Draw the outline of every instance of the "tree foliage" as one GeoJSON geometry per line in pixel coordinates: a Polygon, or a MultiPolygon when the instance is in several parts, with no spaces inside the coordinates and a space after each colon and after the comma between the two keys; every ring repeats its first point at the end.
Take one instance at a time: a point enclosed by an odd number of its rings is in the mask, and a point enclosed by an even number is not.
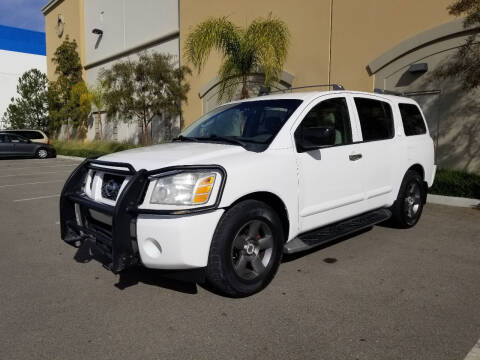
{"type": "MultiPolygon", "coordinates": [[[[186,75],[190,73],[189,67],[183,66],[175,67],[173,56],[156,53],[141,53],[137,61],[129,60],[119,62],[115,64],[108,70],[103,70],[100,74],[100,80],[104,88],[105,109],[108,117],[120,117],[125,121],[138,120],[142,128],[142,143],[146,144],[151,140],[148,134],[148,128],[155,115],[168,114],[172,120],[176,115],[181,115],[181,103],[185,101],[189,86],[184,80],[186,75]]],[[[166,138],[170,137],[171,123],[165,124],[166,138]]]]}
{"type": "MultiPolygon", "coordinates": [[[[451,77],[459,78],[467,89],[472,89],[480,86],[480,45],[477,38],[478,34],[473,32],[468,38],[465,45],[461,46],[451,60],[438,68],[435,72],[436,77],[445,79],[451,77]]],[[[463,23],[465,29],[480,25],[480,0],[458,0],[448,7],[449,13],[456,16],[466,16],[463,23]]]]}
{"type": "Polygon", "coordinates": [[[48,99],[49,111],[51,120],[50,124],[51,130],[58,130],[62,125],[66,125],[67,129],[67,139],[69,139],[70,133],[70,125],[77,126],[83,123],[84,119],[84,113],[76,107],[80,105],[80,94],[81,90],[86,88],[82,78],[82,68],[79,56],[77,50],[77,44],[75,40],[70,41],[68,36],[56,50],[52,59],[53,62],[56,66],[55,74],[57,75],[57,79],[49,84],[48,99]],[[84,85],[77,85],[82,82],[84,85]]]}
{"type": "Polygon", "coordinates": [[[36,69],[32,69],[24,73],[19,79],[17,87],[17,91],[18,97],[13,97],[3,116],[10,128],[17,129],[25,128],[47,130],[48,126],[47,83],[47,78],[45,74],[36,69]]]}
{"type": "Polygon", "coordinates": [[[87,133],[88,128],[87,121],[88,116],[91,110],[91,96],[85,82],[81,81],[72,86],[69,100],[67,104],[67,109],[69,109],[69,113],[72,121],[71,124],[74,127],[78,129],[78,137],[85,138],[87,133]]]}
{"type": "Polygon", "coordinates": [[[241,98],[249,98],[247,84],[248,76],[260,73],[265,76],[264,85],[269,86],[279,79],[287,56],[290,37],[287,25],[281,20],[270,15],[266,18],[257,18],[246,28],[241,28],[233,24],[227,17],[215,18],[210,18],[196,26],[187,37],[184,50],[186,58],[200,72],[203,68],[212,50],[218,50],[224,57],[218,73],[220,80],[219,100],[230,100],[234,96],[238,83],[242,84],[241,98]]]}

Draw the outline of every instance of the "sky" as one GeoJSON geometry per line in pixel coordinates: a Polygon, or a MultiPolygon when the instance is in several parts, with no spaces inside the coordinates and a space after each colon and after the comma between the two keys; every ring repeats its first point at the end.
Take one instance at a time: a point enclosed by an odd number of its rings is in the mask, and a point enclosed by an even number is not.
{"type": "Polygon", "coordinates": [[[45,28],[44,17],[40,9],[47,4],[48,0],[0,0],[0,25],[16,27],[31,30],[45,32],[45,28]]]}

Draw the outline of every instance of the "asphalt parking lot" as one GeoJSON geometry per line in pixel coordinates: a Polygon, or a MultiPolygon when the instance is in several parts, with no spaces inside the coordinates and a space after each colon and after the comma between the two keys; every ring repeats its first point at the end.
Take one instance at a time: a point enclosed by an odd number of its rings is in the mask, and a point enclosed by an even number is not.
{"type": "Polygon", "coordinates": [[[428,205],[419,224],[411,230],[396,230],[380,226],[317,251],[285,260],[272,284],[260,294],[244,299],[229,299],[214,294],[200,286],[166,279],[149,270],[132,270],[118,277],[96,263],[81,264],[73,259],[76,250],[62,242],[59,235],[58,199],[64,181],[77,162],[63,159],[41,160],[0,160],[0,359],[332,359],[463,359],[480,337],[480,214],[478,210],[428,205]]]}

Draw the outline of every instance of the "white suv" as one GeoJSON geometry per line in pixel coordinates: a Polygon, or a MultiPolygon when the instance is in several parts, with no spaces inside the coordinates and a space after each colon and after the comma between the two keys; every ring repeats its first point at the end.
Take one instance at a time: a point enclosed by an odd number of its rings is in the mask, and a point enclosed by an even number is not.
{"type": "Polygon", "coordinates": [[[247,296],[264,288],[273,278],[284,255],[310,249],[345,235],[387,220],[395,226],[405,228],[414,226],[420,218],[428,186],[432,185],[435,176],[434,147],[423,116],[416,102],[402,97],[347,91],[329,91],[272,95],[226,104],[203,116],[184,131],[174,142],[116,153],[82,163],[67,180],[61,196],[61,235],[66,242],[84,249],[116,273],[137,263],[149,268],[174,270],[201,269],[210,284],[222,293],[232,296],[247,296]]]}

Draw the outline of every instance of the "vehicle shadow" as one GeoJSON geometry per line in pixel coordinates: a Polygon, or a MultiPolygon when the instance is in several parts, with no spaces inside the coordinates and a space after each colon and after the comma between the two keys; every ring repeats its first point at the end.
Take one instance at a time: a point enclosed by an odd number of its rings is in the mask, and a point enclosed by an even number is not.
{"type": "MultiPolygon", "coordinates": [[[[197,281],[202,279],[202,273],[199,271],[173,271],[150,269],[139,266],[135,266],[130,268],[126,269],[119,273],[119,280],[114,286],[120,290],[124,290],[130,287],[141,283],[164,288],[188,294],[197,294],[197,281]]],[[[84,242],[78,249],[74,256],[74,260],[80,263],[88,263],[93,260],[102,264],[107,264],[109,260],[95,252],[88,242],[84,242]]]]}
{"type": "Polygon", "coordinates": [[[119,275],[119,281],[114,286],[122,291],[132,286],[142,283],[184,293],[193,295],[198,293],[197,285],[196,281],[191,281],[175,278],[175,274],[170,273],[159,270],[149,269],[140,266],[136,267],[133,267],[123,271],[119,275]]]}

